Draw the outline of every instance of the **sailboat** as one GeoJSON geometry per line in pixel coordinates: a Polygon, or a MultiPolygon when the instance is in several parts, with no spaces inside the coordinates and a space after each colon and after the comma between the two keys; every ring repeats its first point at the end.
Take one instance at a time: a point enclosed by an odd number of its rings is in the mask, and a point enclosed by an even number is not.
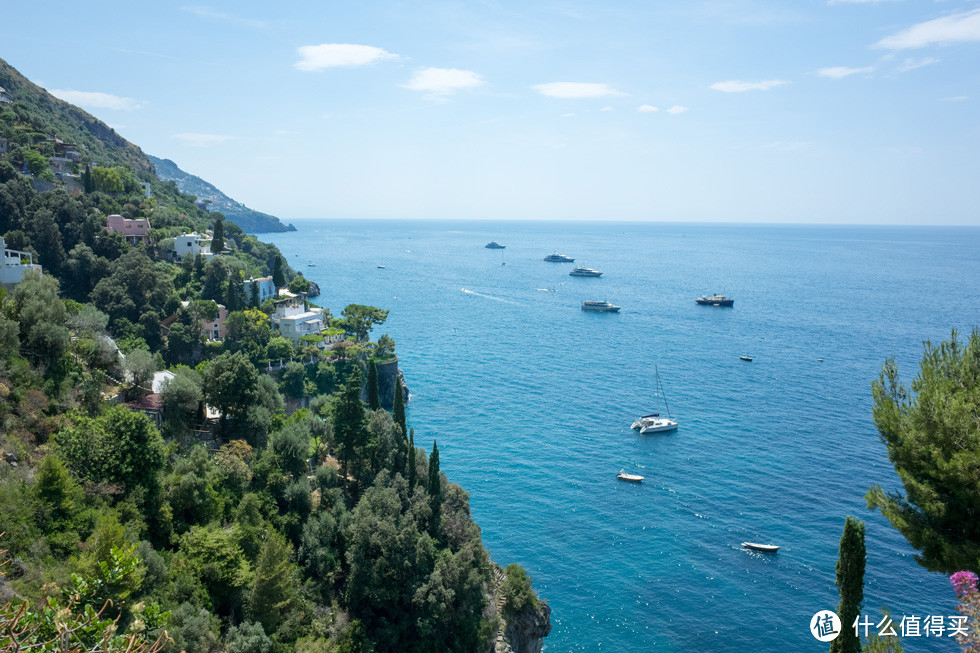
{"type": "Polygon", "coordinates": [[[672,431],[677,429],[679,425],[677,421],[671,419],[667,402],[657,367],[655,365],[656,390],[656,394],[658,401],[658,410],[661,396],[663,399],[664,407],[667,413],[667,417],[662,417],[659,412],[646,415],[640,417],[633,423],[632,428],[639,430],[641,434],[655,433],[672,431]]]}

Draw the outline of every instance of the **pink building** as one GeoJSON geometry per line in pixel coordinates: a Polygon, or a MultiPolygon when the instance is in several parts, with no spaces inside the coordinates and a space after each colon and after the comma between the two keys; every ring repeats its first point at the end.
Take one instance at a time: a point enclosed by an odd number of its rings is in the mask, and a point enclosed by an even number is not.
{"type": "Polygon", "coordinates": [[[131,244],[144,243],[149,243],[149,222],[145,219],[128,219],[116,214],[107,216],[107,228],[109,232],[121,233],[125,238],[126,242],[131,244]]]}

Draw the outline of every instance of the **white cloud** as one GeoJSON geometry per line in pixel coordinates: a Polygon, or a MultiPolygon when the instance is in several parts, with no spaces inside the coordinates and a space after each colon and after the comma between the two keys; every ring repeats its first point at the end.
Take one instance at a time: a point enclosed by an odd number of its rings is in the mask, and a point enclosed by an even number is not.
{"type": "Polygon", "coordinates": [[[628,95],[604,83],[558,82],[534,85],[533,89],[548,97],[564,99],[599,98],[603,97],[621,96],[628,95]]]}
{"type": "Polygon", "coordinates": [[[934,64],[939,63],[941,59],[933,57],[924,57],[926,58],[918,59],[906,58],[896,71],[902,73],[934,64]]]}
{"type": "Polygon", "coordinates": [[[942,101],[952,102],[965,101],[969,99],[968,96],[960,95],[962,96],[954,96],[943,98],[942,97],[942,101]]]}
{"type": "Polygon", "coordinates": [[[685,112],[689,110],[688,108],[680,105],[675,105],[668,109],[667,108],[667,113],[674,115],[680,114],[685,112]]]}
{"type": "Polygon", "coordinates": [[[980,9],[975,9],[971,11],[946,16],[917,24],[897,33],[887,37],[875,43],[873,47],[896,50],[919,48],[936,44],[945,44],[963,42],[980,41],[980,9]]]}
{"type": "Polygon", "coordinates": [[[659,111],[659,108],[655,106],[647,104],[642,104],[637,110],[640,112],[655,112],[659,111]]]}
{"type": "Polygon", "coordinates": [[[604,106],[599,110],[605,112],[614,111],[614,108],[610,106],[604,106]]]}
{"type": "Polygon", "coordinates": [[[443,68],[427,67],[416,71],[409,82],[401,86],[407,89],[426,92],[438,95],[449,94],[461,89],[473,88],[483,85],[485,82],[481,76],[473,71],[450,68],[443,68]]]}
{"type": "Polygon", "coordinates": [[[789,83],[785,81],[776,79],[756,82],[747,82],[735,80],[724,81],[715,83],[710,86],[711,89],[728,93],[743,92],[753,90],[767,90],[789,83]]]}
{"type": "Polygon", "coordinates": [[[817,74],[823,77],[834,79],[840,79],[851,75],[863,73],[870,73],[874,71],[873,67],[868,67],[854,68],[842,66],[841,66],[818,69],[817,74]]]}
{"type": "Polygon", "coordinates": [[[235,139],[235,137],[226,135],[202,133],[180,133],[173,136],[191,147],[208,147],[212,145],[220,145],[227,141],[235,139]]]}
{"type": "Polygon", "coordinates": [[[328,43],[318,45],[302,46],[297,49],[301,59],[294,64],[295,68],[302,71],[316,71],[336,67],[362,66],[386,60],[397,59],[398,55],[389,52],[381,48],[366,45],[354,44],[328,43]]]}
{"type": "Polygon", "coordinates": [[[88,108],[98,108],[116,110],[133,110],[141,108],[145,104],[132,98],[118,96],[101,92],[91,92],[55,89],[48,91],[53,95],[67,102],[88,108]]]}

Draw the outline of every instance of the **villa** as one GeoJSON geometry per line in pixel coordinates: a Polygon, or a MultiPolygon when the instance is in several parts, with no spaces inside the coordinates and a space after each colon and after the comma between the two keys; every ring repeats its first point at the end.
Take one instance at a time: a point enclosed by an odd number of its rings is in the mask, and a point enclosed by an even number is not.
{"type": "Polygon", "coordinates": [[[175,237],[175,255],[177,259],[181,259],[186,255],[196,256],[199,253],[207,259],[212,258],[214,254],[211,252],[210,245],[212,240],[210,236],[190,233],[175,237]]]}
{"type": "Polygon", "coordinates": [[[40,274],[42,269],[40,265],[33,263],[33,255],[27,252],[15,250],[6,249],[6,244],[4,238],[0,236],[0,252],[2,252],[2,266],[0,266],[0,284],[7,286],[12,286],[20,282],[23,278],[26,272],[30,270],[35,270],[40,274]]]}
{"type": "Polygon", "coordinates": [[[267,299],[274,299],[276,296],[276,289],[271,276],[259,278],[251,278],[245,281],[244,285],[246,294],[246,299],[250,301],[253,284],[257,286],[258,292],[258,299],[260,304],[267,299]]]}
{"type": "Polygon", "coordinates": [[[325,328],[325,315],[323,309],[312,307],[307,310],[301,302],[283,302],[276,307],[276,311],[271,317],[273,329],[277,329],[283,337],[291,339],[295,345],[299,343],[300,338],[307,335],[319,335],[325,328]]]}
{"type": "Polygon", "coordinates": [[[120,215],[114,214],[107,217],[107,230],[111,233],[119,233],[123,235],[126,241],[131,244],[145,243],[149,244],[149,224],[148,220],[143,218],[135,219],[127,219],[120,215]]]}

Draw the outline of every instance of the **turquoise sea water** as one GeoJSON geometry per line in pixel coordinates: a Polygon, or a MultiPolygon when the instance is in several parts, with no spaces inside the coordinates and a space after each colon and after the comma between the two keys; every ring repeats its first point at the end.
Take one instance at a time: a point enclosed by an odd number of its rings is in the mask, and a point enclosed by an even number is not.
{"type": "MultiPolygon", "coordinates": [[[[537,591],[552,607],[553,632],[545,641],[546,651],[826,651],[808,630],[811,615],[836,606],[835,563],[845,515],[866,520],[868,557],[864,613],[877,616],[883,604],[895,615],[953,615],[956,601],[946,577],[920,569],[909,546],[862,498],[870,484],[901,488],[870,419],[870,384],[887,356],[895,356],[906,381],[916,372],[923,339],[936,341],[980,323],[980,230],[948,228],[466,222],[304,221],[295,233],[263,235],[323,290],[318,302],[337,313],[350,302],[390,308],[389,321],[376,332],[393,335],[412,395],[407,416],[421,447],[438,440],[442,470],[467,490],[485,542],[497,563],[519,562],[528,569],[537,591]],[[680,430],[669,435],[641,436],[628,428],[636,416],[653,410],[655,364],[680,430]],[[736,298],[732,309],[697,306],[696,296],[720,291],[736,298]],[[580,302],[604,298],[623,307],[619,314],[584,313],[580,302]],[[745,540],[780,544],[780,553],[770,556],[740,549],[745,540]],[[579,263],[605,272],[601,279],[569,277],[568,272],[579,263]],[[623,483],[614,477],[622,467],[647,477],[641,485],[623,483]],[[542,262],[555,250],[576,258],[575,265],[542,262]],[[507,245],[502,252],[482,247],[492,239],[507,245]]],[[[906,638],[906,651],[957,650],[951,639],[906,638]]]]}

